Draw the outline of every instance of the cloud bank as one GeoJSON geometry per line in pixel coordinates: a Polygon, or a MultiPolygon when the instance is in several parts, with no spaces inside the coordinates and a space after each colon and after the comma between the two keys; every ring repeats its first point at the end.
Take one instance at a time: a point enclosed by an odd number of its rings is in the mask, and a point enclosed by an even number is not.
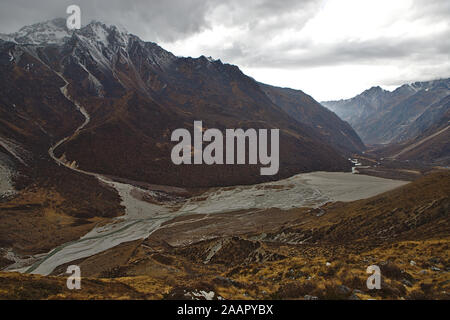
{"type": "Polygon", "coordinates": [[[380,85],[390,89],[406,82],[450,76],[450,2],[446,0],[299,0],[271,1],[267,0],[225,1],[214,0],[130,1],[109,0],[49,1],[1,0],[0,5],[0,33],[16,32],[22,26],[65,15],[65,8],[72,3],[81,6],[84,25],[93,19],[123,26],[130,32],[148,41],[153,41],[176,54],[184,56],[211,56],[239,66],[250,76],[267,83],[301,89],[320,100],[346,98],[354,95],[373,85],[380,85]]]}

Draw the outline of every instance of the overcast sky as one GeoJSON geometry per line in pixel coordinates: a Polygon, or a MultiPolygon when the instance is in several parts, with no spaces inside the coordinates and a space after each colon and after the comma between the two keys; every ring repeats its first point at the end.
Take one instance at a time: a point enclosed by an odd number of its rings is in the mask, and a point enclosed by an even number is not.
{"type": "Polygon", "coordinates": [[[136,34],[144,40],[156,42],[176,55],[197,57],[201,55],[209,56],[238,66],[247,74],[262,82],[303,90],[319,101],[332,99],[349,98],[372,86],[378,85],[390,89],[407,82],[445,77],[450,77],[450,0],[444,0],[229,0],[169,0],[161,1],[127,0],[58,0],[0,0],[0,33],[16,32],[22,26],[58,17],[66,17],[65,10],[70,3],[81,6],[83,25],[94,19],[123,26],[131,33],[136,34]]]}

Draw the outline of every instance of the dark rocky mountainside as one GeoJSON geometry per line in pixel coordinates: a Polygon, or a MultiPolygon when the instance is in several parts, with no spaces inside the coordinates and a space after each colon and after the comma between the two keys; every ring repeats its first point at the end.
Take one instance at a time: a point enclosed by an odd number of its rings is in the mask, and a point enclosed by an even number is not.
{"type": "Polygon", "coordinates": [[[400,160],[417,161],[424,163],[430,163],[435,165],[446,166],[450,166],[450,124],[450,95],[441,102],[443,107],[447,110],[441,119],[426,129],[416,137],[399,144],[392,145],[375,150],[375,153],[380,157],[389,157],[400,160]]]}
{"type": "Polygon", "coordinates": [[[0,36],[0,62],[2,86],[0,93],[0,110],[1,116],[0,137],[18,144],[24,149],[43,158],[50,145],[71,134],[84,120],[82,115],[60,90],[67,80],[66,94],[86,110],[90,120],[87,126],[55,150],[56,156],[65,158],[81,169],[150,183],[191,187],[256,183],[268,179],[277,179],[301,172],[318,170],[333,171],[349,170],[347,154],[361,151],[364,147],[355,132],[344,122],[323,108],[312,99],[300,92],[285,94],[283,89],[275,89],[258,83],[241,72],[238,67],[203,57],[195,59],[177,57],[151,42],[145,42],[121,29],[98,22],[93,22],[79,30],[72,32],[67,31],[61,18],[23,28],[15,34],[0,36]],[[260,176],[258,167],[245,165],[233,166],[174,166],[170,160],[170,152],[174,144],[170,140],[171,131],[178,128],[187,128],[192,132],[193,120],[202,120],[205,128],[280,128],[280,171],[275,177],[260,176]]]}
{"type": "Polygon", "coordinates": [[[269,97],[272,101],[292,117],[303,125],[310,126],[312,131],[317,131],[324,141],[334,146],[340,151],[357,153],[365,148],[364,144],[356,133],[348,123],[341,120],[337,115],[321,105],[310,96],[301,91],[287,88],[280,88],[263,84],[260,84],[262,89],[269,97]]]}
{"type": "Polygon", "coordinates": [[[83,120],[83,117],[73,104],[65,98],[60,89],[64,84],[63,80],[24,47],[12,42],[4,42],[0,40],[0,115],[0,168],[6,163],[1,159],[6,157],[8,166],[13,171],[12,178],[18,194],[8,202],[0,198],[0,247],[13,246],[22,252],[46,252],[58,244],[78,238],[92,228],[100,219],[109,218],[123,214],[123,209],[120,205],[120,199],[115,191],[100,185],[97,179],[76,173],[62,166],[58,166],[48,154],[49,147],[61,139],[73,133],[83,120]]]}

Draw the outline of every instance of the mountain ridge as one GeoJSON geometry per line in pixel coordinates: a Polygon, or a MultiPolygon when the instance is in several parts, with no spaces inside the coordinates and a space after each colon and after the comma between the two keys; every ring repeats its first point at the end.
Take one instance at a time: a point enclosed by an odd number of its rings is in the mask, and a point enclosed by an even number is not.
{"type": "MultiPolygon", "coordinates": [[[[324,136],[329,135],[299,122],[274,103],[253,79],[247,76],[237,67],[204,57],[194,58],[183,58],[177,57],[152,42],[146,42],[114,26],[108,26],[97,21],[89,24],[58,41],[48,44],[48,39],[38,36],[47,33],[38,23],[36,34],[26,28],[29,37],[14,37],[20,41],[32,43],[0,42],[0,58],[6,71],[12,75],[22,69],[31,74],[38,63],[67,79],[69,83],[67,89],[70,95],[83,105],[91,117],[91,122],[72,139],[60,146],[54,153],[59,157],[65,156],[70,161],[75,160],[79,168],[135,180],[144,179],[159,184],[167,183],[179,186],[204,186],[261,182],[260,177],[256,173],[258,168],[249,167],[229,168],[172,166],[169,158],[171,145],[167,139],[168,131],[181,127],[191,128],[194,119],[203,118],[206,126],[220,128],[281,128],[281,172],[278,178],[312,170],[350,170],[345,155],[351,152],[359,152],[363,148],[356,134],[337,118],[329,118],[348,131],[348,136],[342,136],[350,147],[331,143],[324,136]],[[129,156],[119,159],[116,155],[121,152],[129,156]],[[29,59],[32,63],[25,63],[22,59],[29,59]],[[36,45],[36,39],[43,42],[36,45]]],[[[303,106],[313,111],[317,106],[315,101],[303,106]]]]}
{"type": "Polygon", "coordinates": [[[405,84],[392,91],[388,91],[378,87],[373,87],[350,99],[335,101],[326,101],[320,102],[326,107],[335,112],[344,120],[348,121],[366,144],[374,144],[401,143],[414,138],[429,127],[445,113],[444,99],[450,95],[450,78],[405,84]]]}

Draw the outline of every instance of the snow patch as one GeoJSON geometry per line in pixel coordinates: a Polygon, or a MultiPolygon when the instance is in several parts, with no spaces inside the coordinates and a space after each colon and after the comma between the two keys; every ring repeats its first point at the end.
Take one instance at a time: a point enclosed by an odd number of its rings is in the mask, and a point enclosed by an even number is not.
{"type": "Polygon", "coordinates": [[[26,166],[27,166],[26,162],[24,160],[27,156],[27,152],[16,142],[12,140],[0,137],[0,146],[2,147],[21,163],[26,166]]]}
{"type": "MultiPolygon", "coordinates": [[[[16,194],[16,192],[12,184],[12,179],[14,172],[12,168],[8,165],[6,161],[3,161],[1,157],[0,158],[0,198],[6,197],[5,198],[12,196],[16,194]]],[[[0,156],[2,156],[1,152],[0,156]]]]}
{"type": "MultiPolygon", "coordinates": [[[[216,293],[214,291],[206,292],[208,291],[199,290],[201,291],[196,290],[194,291],[185,293],[184,296],[193,300],[212,300],[216,297],[216,293]]],[[[224,300],[223,297],[219,296],[217,296],[217,300],[224,300]]]]}
{"type": "Polygon", "coordinates": [[[65,40],[71,36],[71,31],[67,30],[66,23],[65,19],[60,18],[23,27],[17,32],[7,35],[9,38],[14,39],[15,42],[22,44],[33,44],[37,45],[44,44],[62,44],[65,40]]]}

